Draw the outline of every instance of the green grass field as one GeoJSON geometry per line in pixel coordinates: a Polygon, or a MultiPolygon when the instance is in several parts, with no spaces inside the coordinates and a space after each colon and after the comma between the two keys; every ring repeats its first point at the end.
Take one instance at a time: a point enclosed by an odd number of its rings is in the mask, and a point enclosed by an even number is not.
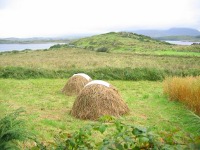
{"type": "MultiPolygon", "coordinates": [[[[47,144],[53,140],[53,137],[61,131],[71,133],[84,125],[93,122],[91,121],[85,121],[74,118],[69,113],[75,99],[75,97],[69,97],[62,94],[61,90],[67,80],[61,79],[30,79],[26,80],[4,79],[0,79],[0,96],[1,106],[0,104],[1,112],[0,117],[2,117],[7,113],[20,107],[23,107],[26,111],[25,118],[27,121],[28,127],[32,132],[36,134],[37,138],[47,144]]],[[[143,126],[151,129],[170,143],[176,141],[183,143],[188,144],[190,138],[187,136],[189,135],[194,139],[200,137],[200,124],[197,124],[199,119],[184,106],[177,102],[169,101],[163,94],[161,82],[139,81],[140,82],[130,81],[107,81],[116,86],[119,91],[131,110],[130,114],[122,117],[121,119],[124,123],[143,126]]]]}
{"type": "MultiPolygon", "coordinates": [[[[167,43],[154,40],[144,36],[134,34],[122,33],[111,33],[82,39],[73,42],[74,46],[59,46],[47,50],[12,52],[6,52],[0,53],[0,118],[18,108],[22,107],[27,111],[23,117],[26,121],[28,129],[35,134],[38,139],[46,144],[51,143],[56,135],[62,132],[72,133],[84,125],[95,122],[93,121],[76,119],[69,114],[76,97],[70,97],[62,94],[61,90],[67,81],[69,77],[78,72],[85,72],[94,79],[101,79],[107,81],[116,87],[131,110],[129,114],[119,118],[125,124],[137,125],[147,127],[162,137],[167,144],[175,145],[178,144],[183,145],[200,140],[200,118],[194,114],[185,106],[179,102],[169,101],[167,97],[163,94],[162,81],[165,77],[172,76],[200,76],[200,71],[199,46],[175,46],[167,43]],[[97,52],[100,47],[107,47],[109,52],[97,52]]],[[[22,148],[30,147],[30,144],[22,143],[22,148]]]]}

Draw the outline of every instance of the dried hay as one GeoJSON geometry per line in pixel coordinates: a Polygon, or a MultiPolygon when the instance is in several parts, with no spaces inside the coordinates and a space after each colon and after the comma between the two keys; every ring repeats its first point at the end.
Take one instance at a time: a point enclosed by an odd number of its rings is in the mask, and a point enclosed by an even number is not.
{"type": "Polygon", "coordinates": [[[83,89],[86,84],[92,80],[88,75],[81,73],[77,74],[75,74],[71,77],[69,79],[62,90],[62,94],[63,92],[64,94],[69,96],[74,95],[78,95],[81,90],[83,89]]]}
{"type": "Polygon", "coordinates": [[[79,94],[74,103],[72,108],[71,113],[74,117],[82,119],[86,119],[95,120],[102,116],[107,115],[118,117],[129,112],[129,108],[128,107],[122,99],[119,93],[116,88],[109,84],[109,86],[104,85],[94,81],[91,81],[91,82],[87,84],[79,94]]]}

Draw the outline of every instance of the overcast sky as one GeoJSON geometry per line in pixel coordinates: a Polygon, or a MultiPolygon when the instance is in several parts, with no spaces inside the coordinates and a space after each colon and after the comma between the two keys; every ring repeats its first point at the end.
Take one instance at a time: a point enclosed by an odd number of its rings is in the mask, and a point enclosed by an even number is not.
{"type": "Polygon", "coordinates": [[[173,27],[191,27],[200,30],[200,0],[0,0],[0,37],[24,37],[57,36],[84,33],[103,33],[113,31],[118,31],[128,29],[167,29],[173,27]]]}

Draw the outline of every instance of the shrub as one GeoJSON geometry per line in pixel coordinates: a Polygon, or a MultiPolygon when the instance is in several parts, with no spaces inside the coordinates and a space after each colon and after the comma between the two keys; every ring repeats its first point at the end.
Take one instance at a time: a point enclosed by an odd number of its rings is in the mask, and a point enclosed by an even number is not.
{"type": "Polygon", "coordinates": [[[88,46],[87,49],[92,50],[94,50],[94,46],[88,46]]]}
{"type": "Polygon", "coordinates": [[[64,45],[58,44],[52,46],[48,49],[59,48],[60,48],[64,45]]]}
{"type": "Polygon", "coordinates": [[[63,44],[57,44],[52,46],[48,49],[55,49],[64,48],[73,47],[73,45],[63,44]]]}
{"type": "Polygon", "coordinates": [[[196,77],[184,77],[186,78],[178,77],[168,78],[164,81],[163,90],[165,95],[169,96],[170,100],[173,100],[182,102],[188,106],[190,108],[196,113],[199,115],[200,115],[200,76],[196,77]]]}
{"type": "Polygon", "coordinates": [[[109,51],[107,47],[101,47],[96,50],[98,52],[109,52],[109,51]]]}

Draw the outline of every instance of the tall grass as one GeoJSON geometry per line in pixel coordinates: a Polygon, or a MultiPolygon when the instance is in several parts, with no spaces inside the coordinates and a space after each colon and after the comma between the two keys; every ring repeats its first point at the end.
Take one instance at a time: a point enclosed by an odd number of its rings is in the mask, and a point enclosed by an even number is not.
{"type": "Polygon", "coordinates": [[[42,69],[38,68],[38,69],[34,68],[16,67],[5,67],[1,68],[0,66],[0,78],[10,78],[19,79],[23,79],[50,78],[68,78],[72,76],[73,74],[83,72],[87,74],[93,78],[93,79],[110,80],[131,80],[138,81],[142,80],[155,81],[163,80],[166,76],[175,76],[173,75],[180,76],[192,76],[190,75],[196,76],[200,75],[200,70],[193,70],[193,69],[185,71],[177,70],[173,72],[168,70],[161,69],[155,68],[144,68],[146,67],[138,68],[118,68],[108,67],[92,69],[79,69],[77,68],[65,70],[56,70],[42,69]]]}
{"type": "Polygon", "coordinates": [[[163,56],[165,55],[159,56],[151,55],[143,53],[144,54],[136,54],[132,52],[117,52],[101,53],[87,50],[79,49],[66,48],[60,49],[54,49],[46,51],[39,50],[37,51],[21,52],[21,51],[16,54],[12,53],[3,53],[0,57],[0,67],[19,67],[56,70],[80,69],[94,69],[107,67],[118,68],[145,68],[143,67],[149,68],[166,69],[170,71],[194,69],[196,70],[200,70],[200,61],[199,57],[194,57],[172,56],[163,56]]]}
{"type": "Polygon", "coordinates": [[[168,95],[171,101],[172,100],[179,101],[184,103],[185,104],[190,108],[197,114],[200,115],[200,76],[196,77],[189,77],[183,78],[179,77],[167,78],[164,82],[164,94],[168,95]]]}
{"type": "Polygon", "coordinates": [[[18,79],[39,78],[68,78],[73,75],[73,74],[82,72],[86,73],[92,77],[94,79],[99,79],[120,80],[136,80],[134,81],[143,80],[147,80],[154,81],[161,80],[165,77],[165,72],[162,70],[157,69],[153,68],[133,68],[135,69],[129,68],[113,68],[107,67],[103,68],[91,69],[78,69],[58,70],[54,70],[38,69],[34,69],[18,67],[6,67],[4,68],[0,68],[0,78],[13,78],[18,79]]]}

